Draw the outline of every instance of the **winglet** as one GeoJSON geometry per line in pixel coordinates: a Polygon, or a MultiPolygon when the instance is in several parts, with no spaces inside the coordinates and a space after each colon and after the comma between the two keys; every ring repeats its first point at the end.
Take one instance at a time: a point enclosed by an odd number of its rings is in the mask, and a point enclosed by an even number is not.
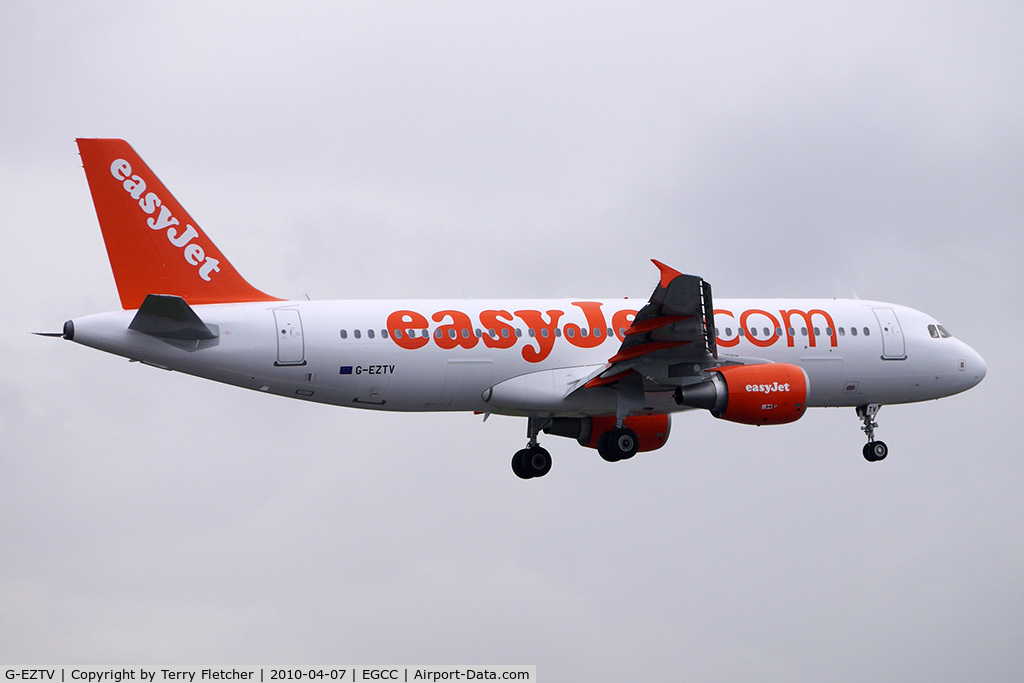
{"type": "Polygon", "coordinates": [[[659,268],[661,276],[660,283],[661,287],[666,288],[672,280],[681,275],[681,273],[670,267],[654,259],[650,260],[659,268]]]}
{"type": "Polygon", "coordinates": [[[190,305],[202,304],[278,300],[253,287],[240,275],[126,141],[117,139],[77,139],[78,145],[122,305],[126,309],[139,309],[148,293],[182,297],[190,305]]]}

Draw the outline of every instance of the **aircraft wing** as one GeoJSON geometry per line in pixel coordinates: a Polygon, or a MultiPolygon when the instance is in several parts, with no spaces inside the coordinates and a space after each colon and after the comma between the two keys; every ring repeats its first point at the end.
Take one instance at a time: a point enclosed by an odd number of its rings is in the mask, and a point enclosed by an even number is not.
{"type": "Polygon", "coordinates": [[[575,391],[611,385],[636,373],[650,382],[667,388],[678,386],[681,378],[693,377],[717,359],[711,285],[698,276],[685,275],[656,260],[651,260],[660,269],[660,281],[646,305],[639,310],[632,324],[625,332],[625,338],[617,353],[609,359],[604,369],[597,373],[575,391]]]}

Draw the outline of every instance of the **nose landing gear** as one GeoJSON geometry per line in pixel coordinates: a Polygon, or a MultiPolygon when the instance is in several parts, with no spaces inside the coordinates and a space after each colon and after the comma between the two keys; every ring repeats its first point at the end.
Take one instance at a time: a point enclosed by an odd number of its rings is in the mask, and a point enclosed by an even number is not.
{"type": "Polygon", "coordinates": [[[874,435],[874,429],[879,426],[874,419],[881,407],[879,404],[868,404],[856,407],[856,412],[858,416],[864,423],[861,428],[866,434],[868,442],[863,448],[862,453],[865,459],[870,462],[875,462],[885,459],[888,453],[888,447],[884,442],[875,440],[874,435]]]}

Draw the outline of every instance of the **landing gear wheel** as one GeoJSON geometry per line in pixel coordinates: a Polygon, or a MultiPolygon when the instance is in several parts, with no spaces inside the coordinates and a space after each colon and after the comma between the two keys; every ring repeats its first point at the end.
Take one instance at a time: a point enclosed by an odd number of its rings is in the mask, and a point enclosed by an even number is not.
{"type": "Polygon", "coordinates": [[[872,462],[880,461],[885,459],[888,453],[888,447],[883,441],[873,441],[866,444],[863,449],[863,455],[867,461],[872,462]]]}
{"type": "Polygon", "coordinates": [[[602,458],[609,462],[613,462],[631,458],[636,454],[639,444],[638,435],[629,428],[617,428],[602,434],[598,441],[598,451],[602,458]]]}
{"type": "Polygon", "coordinates": [[[597,449],[602,459],[608,462],[618,462],[621,458],[610,444],[612,431],[604,433],[598,438],[597,449]]]}
{"type": "Polygon", "coordinates": [[[552,463],[551,456],[547,450],[539,446],[535,446],[516,452],[512,459],[512,469],[517,476],[523,479],[542,477],[550,471],[552,463]]]}
{"type": "Polygon", "coordinates": [[[865,459],[870,462],[875,462],[885,459],[888,453],[888,449],[885,443],[881,441],[876,441],[874,437],[874,430],[878,427],[878,423],[874,419],[881,407],[881,404],[869,404],[856,407],[857,416],[864,422],[861,429],[867,436],[868,442],[863,448],[862,453],[865,459]]]}
{"type": "Polygon", "coordinates": [[[526,465],[526,459],[529,454],[529,449],[522,449],[514,454],[511,461],[512,470],[520,479],[530,479],[533,475],[528,472],[526,465]]]}
{"type": "Polygon", "coordinates": [[[627,428],[622,428],[612,431],[612,440],[620,454],[620,458],[624,460],[632,458],[638,452],[639,440],[638,435],[633,431],[627,428]]]}
{"type": "Polygon", "coordinates": [[[532,477],[541,477],[545,475],[550,471],[552,464],[552,460],[548,451],[540,446],[529,448],[527,454],[524,458],[526,469],[530,472],[532,477]]]}

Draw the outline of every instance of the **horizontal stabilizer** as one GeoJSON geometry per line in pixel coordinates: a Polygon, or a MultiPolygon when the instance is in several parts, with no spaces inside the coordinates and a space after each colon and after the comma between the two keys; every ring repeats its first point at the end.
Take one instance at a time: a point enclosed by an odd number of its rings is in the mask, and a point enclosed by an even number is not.
{"type": "Polygon", "coordinates": [[[129,326],[131,330],[157,337],[174,340],[191,341],[215,339],[219,336],[205,324],[182,297],[168,295],[147,294],[136,315],[129,326]]]}

